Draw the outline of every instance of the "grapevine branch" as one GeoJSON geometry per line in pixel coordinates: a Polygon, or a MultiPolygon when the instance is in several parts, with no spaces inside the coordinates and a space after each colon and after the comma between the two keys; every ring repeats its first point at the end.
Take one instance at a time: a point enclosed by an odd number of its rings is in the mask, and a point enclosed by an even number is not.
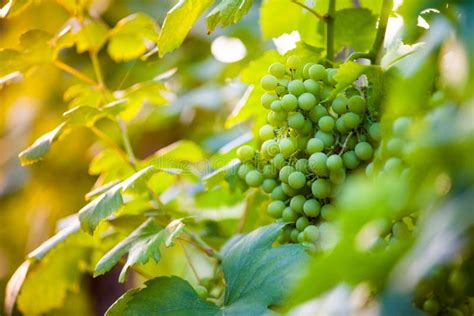
{"type": "Polygon", "coordinates": [[[329,2],[328,11],[326,17],[326,49],[327,55],[326,59],[331,63],[334,59],[334,27],[336,8],[336,0],[330,0],[329,2]]]}
{"type": "Polygon", "coordinates": [[[327,19],[327,17],[320,14],[313,9],[309,7],[303,3],[299,2],[296,0],[291,0],[291,2],[305,9],[309,12],[315,16],[319,19],[323,21],[326,21],[327,19]]]}
{"type": "Polygon", "coordinates": [[[59,60],[54,60],[53,65],[69,74],[86,83],[91,85],[96,86],[99,84],[83,73],[67,64],[59,60]]]}

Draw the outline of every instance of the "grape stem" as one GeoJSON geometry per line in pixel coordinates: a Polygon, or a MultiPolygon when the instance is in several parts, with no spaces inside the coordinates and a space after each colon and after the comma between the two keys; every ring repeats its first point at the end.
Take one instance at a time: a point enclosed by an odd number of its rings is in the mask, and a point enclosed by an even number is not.
{"type": "Polygon", "coordinates": [[[325,22],[327,21],[327,16],[324,16],[320,14],[313,9],[309,7],[303,3],[299,2],[296,0],[291,0],[291,2],[302,7],[315,16],[319,19],[325,22]]]}
{"type": "Polygon", "coordinates": [[[63,62],[59,60],[53,60],[53,65],[67,73],[86,83],[91,85],[96,86],[99,84],[85,74],[78,70],[63,62]]]}
{"type": "Polygon", "coordinates": [[[334,27],[336,8],[336,0],[330,0],[329,2],[328,11],[325,17],[326,25],[326,50],[327,54],[326,58],[331,64],[334,60],[334,27]]]}
{"type": "Polygon", "coordinates": [[[196,245],[196,246],[204,251],[207,255],[212,257],[216,259],[217,261],[222,262],[223,258],[220,254],[209,245],[199,236],[185,228],[183,228],[183,232],[185,232],[191,239],[196,245]]]}
{"type": "Polygon", "coordinates": [[[340,156],[344,151],[346,148],[349,138],[352,136],[353,132],[352,130],[347,136],[343,144],[340,152],[339,153],[340,156]]]}

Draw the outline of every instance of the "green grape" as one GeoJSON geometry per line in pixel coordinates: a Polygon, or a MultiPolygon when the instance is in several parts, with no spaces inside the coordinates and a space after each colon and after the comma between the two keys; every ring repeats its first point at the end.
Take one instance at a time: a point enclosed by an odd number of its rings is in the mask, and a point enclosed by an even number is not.
{"type": "Polygon", "coordinates": [[[367,177],[373,177],[374,173],[374,166],[372,162],[368,164],[366,168],[365,173],[367,177]]]}
{"type": "Polygon", "coordinates": [[[297,112],[290,114],[288,117],[288,125],[292,128],[297,129],[301,129],[304,125],[305,119],[303,114],[299,112],[297,112]]]}
{"type": "Polygon", "coordinates": [[[324,144],[326,148],[331,147],[334,143],[334,138],[333,134],[325,132],[324,132],[320,130],[316,132],[315,137],[316,138],[320,139],[324,144]]]}
{"type": "Polygon", "coordinates": [[[240,161],[242,162],[246,162],[250,160],[254,157],[255,152],[254,148],[248,145],[245,145],[238,148],[237,153],[237,155],[240,161]]]}
{"type": "Polygon", "coordinates": [[[275,137],[275,135],[274,130],[272,126],[268,124],[264,124],[259,130],[259,136],[262,141],[270,140],[271,139],[275,137]]]}
{"type": "Polygon", "coordinates": [[[264,192],[269,194],[273,192],[273,191],[276,187],[278,185],[276,180],[274,179],[265,179],[262,184],[262,189],[264,192]]]}
{"type": "Polygon", "coordinates": [[[322,100],[326,100],[331,96],[332,92],[332,88],[327,86],[324,86],[321,92],[320,91],[320,96],[322,100]]]}
{"type": "Polygon", "coordinates": [[[360,116],[355,113],[351,112],[350,112],[343,114],[343,116],[342,117],[344,121],[344,125],[350,129],[356,128],[359,125],[360,121],[360,116]]]}
{"type": "Polygon", "coordinates": [[[279,146],[275,140],[271,139],[266,141],[262,144],[261,151],[263,154],[269,157],[273,157],[279,153],[279,146]]]}
{"type": "Polygon", "coordinates": [[[300,232],[298,235],[298,239],[297,237],[298,243],[302,243],[305,242],[305,237],[304,232],[300,232]]]}
{"type": "Polygon", "coordinates": [[[375,141],[379,142],[381,139],[381,131],[380,124],[378,123],[374,123],[370,125],[368,131],[369,137],[374,141],[375,141]]]}
{"type": "Polygon", "coordinates": [[[302,195],[297,195],[293,197],[292,197],[290,201],[290,207],[297,213],[302,213],[304,204],[306,201],[305,197],[302,195]]]}
{"type": "Polygon", "coordinates": [[[309,70],[312,65],[315,65],[312,63],[308,63],[303,66],[303,77],[304,79],[308,79],[309,77],[309,70]]]}
{"type": "Polygon", "coordinates": [[[306,226],[303,232],[304,232],[304,236],[306,241],[311,242],[313,243],[317,241],[319,237],[319,230],[317,226],[313,225],[309,225],[307,226],[306,226]]]}
{"type": "Polygon", "coordinates": [[[348,107],[350,111],[355,113],[360,114],[364,113],[366,105],[365,99],[363,97],[356,95],[355,95],[348,99],[348,107]]]}
{"type": "Polygon", "coordinates": [[[346,125],[345,127],[344,121],[342,117],[338,117],[340,118],[337,118],[335,125],[337,131],[342,134],[347,134],[349,131],[349,127],[348,129],[346,125]]]}
{"type": "Polygon", "coordinates": [[[297,79],[296,80],[292,80],[288,85],[288,91],[292,94],[298,97],[299,96],[305,92],[305,88],[303,83],[301,80],[297,79]]]}
{"type": "Polygon", "coordinates": [[[269,68],[269,73],[274,76],[278,78],[282,78],[285,75],[286,71],[286,66],[281,63],[277,62],[272,64],[271,64],[269,68]]]}
{"type": "Polygon", "coordinates": [[[295,168],[296,170],[301,172],[306,173],[308,172],[308,159],[304,158],[300,159],[295,163],[295,168]]]}
{"type": "Polygon", "coordinates": [[[282,96],[288,94],[288,90],[287,87],[285,87],[280,85],[275,89],[275,93],[279,96],[282,96]]]}
{"type": "Polygon", "coordinates": [[[423,303],[423,307],[422,307],[424,311],[432,315],[436,315],[439,313],[440,309],[440,305],[438,301],[434,299],[428,299],[423,303]]]}
{"type": "Polygon", "coordinates": [[[278,81],[276,77],[272,75],[265,75],[261,80],[261,85],[263,89],[268,91],[275,90],[278,85],[278,81]]]}
{"type": "Polygon", "coordinates": [[[279,200],[275,201],[273,201],[269,204],[267,208],[267,212],[270,216],[274,218],[278,218],[282,217],[283,210],[286,208],[285,203],[279,200]]]}
{"type": "Polygon", "coordinates": [[[451,290],[455,292],[461,292],[466,286],[466,276],[462,272],[458,270],[455,270],[450,273],[448,280],[448,284],[451,290]]]}
{"type": "Polygon", "coordinates": [[[248,172],[255,169],[256,168],[252,165],[248,164],[243,164],[239,166],[238,173],[239,178],[245,180],[246,176],[248,172]]]}
{"type": "Polygon", "coordinates": [[[342,159],[339,155],[335,154],[333,154],[327,158],[326,164],[328,169],[332,171],[342,169],[343,167],[343,163],[342,159]]]}
{"type": "Polygon", "coordinates": [[[321,117],[318,123],[318,124],[320,128],[323,132],[330,132],[334,129],[335,123],[334,119],[330,116],[324,116],[322,117],[321,117]]]}
{"type": "Polygon", "coordinates": [[[262,105],[267,109],[270,109],[271,103],[274,101],[278,100],[278,96],[276,94],[272,93],[269,93],[267,92],[262,95],[261,100],[262,105]]]}
{"type": "Polygon", "coordinates": [[[403,167],[403,163],[401,159],[394,157],[390,158],[385,162],[383,169],[384,172],[393,173],[399,173],[402,171],[403,167]]]}
{"type": "Polygon", "coordinates": [[[373,153],[373,151],[372,147],[369,143],[365,142],[361,142],[356,145],[354,150],[357,157],[362,160],[368,160],[372,157],[373,153]]]}
{"type": "Polygon", "coordinates": [[[343,162],[345,167],[349,169],[354,169],[358,167],[360,163],[360,161],[357,157],[354,151],[346,151],[342,156],[343,162]]]}
{"type": "Polygon", "coordinates": [[[303,231],[310,223],[307,217],[301,216],[296,221],[296,225],[295,223],[296,228],[300,231],[303,231]]]}
{"type": "Polygon", "coordinates": [[[271,103],[270,109],[275,112],[279,112],[283,111],[283,109],[282,102],[280,100],[276,100],[271,103]]]}
{"type": "Polygon", "coordinates": [[[282,122],[286,120],[288,116],[289,115],[285,112],[282,111],[278,112],[272,111],[269,113],[273,113],[274,116],[277,121],[282,122]]]}
{"type": "Polygon", "coordinates": [[[278,241],[280,244],[284,244],[290,241],[291,239],[291,230],[293,230],[289,227],[287,226],[283,228],[280,235],[278,239],[278,241]]]}
{"type": "Polygon", "coordinates": [[[466,316],[463,313],[463,312],[456,308],[448,308],[448,311],[446,315],[449,316],[466,316]]]}
{"type": "Polygon", "coordinates": [[[287,60],[287,65],[289,69],[295,70],[300,67],[301,67],[302,63],[302,62],[301,58],[295,55],[291,55],[293,56],[289,56],[287,60]]]}
{"type": "Polygon", "coordinates": [[[314,199],[309,199],[304,202],[303,209],[304,214],[309,217],[316,217],[319,215],[321,207],[321,205],[318,200],[314,199]]]}
{"type": "Polygon", "coordinates": [[[344,168],[339,168],[341,169],[331,170],[330,172],[330,176],[329,178],[332,183],[336,184],[340,184],[344,183],[346,177],[346,173],[344,168]]]}
{"type": "Polygon", "coordinates": [[[396,136],[401,137],[405,137],[408,132],[411,123],[411,119],[407,117],[398,117],[394,122],[392,127],[393,133],[396,136]]]}
{"type": "Polygon", "coordinates": [[[283,192],[289,196],[293,196],[297,194],[297,190],[296,190],[290,186],[290,185],[286,183],[282,183],[281,185],[283,192]]]}
{"type": "Polygon", "coordinates": [[[392,228],[392,232],[395,238],[400,239],[406,239],[409,237],[410,233],[410,232],[406,224],[402,221],[397,221],[399,222],[394,223],[392,228]]]}
{"type": "Polygon", "coordinates": [[[307,151],[310,155],[315,153],[323,151],[324,147],[324,144],[320,139],[316,138],[310,138],[308,142],[306,148],[307,151]]]}
{"type": "Polygon", "coordinates": [[[267,121],[270,125],[275,126],[280,126],[286,118],[286,112],[278,112],[270,111],[267,116],[267,121]]]}
{"type": "Polygon", "coordinates": [[[315,97],[319,95],[321,88],[320,84],[316,81],[312,79],[309,79],[305,80],[303,84],[304,84],[305,90],[314,95],[315,97]]]}
{"type": "Polygon", "coordinates": [[[404,146],[404,142],[400,139],[398,138],[393,138],[389,140],[386,147],[389,154],[395,156],[399,156],[402,154],[404,146]]]}
{"type": "Polygon", "coordinates": [[[263,175],[267,178],[274,178],[276,177],[278,172],[277,172],[276,168],[272,165],[270,164],[268,164],[264,166],[262,172],[263,170],[263,175]]]}
{"type": "Polygon", "coordinates": [[[313,196],[319,199],[326,198],[330,196],[331,192],[331,185],[329,181],[325,179],[316,179],[312,184],[311,188],[313,196]]]}
{"type": "Polygon", "coordinates": [[[272,191],[271,196],[272,200],[278,200],[282,201],[287,199],[288,198],[286,194],[283,191],[281,187],[282,186],[276,186],[272,191]]]}
{"type": "MultiPolygon", "coordinates": [[[[309,120],[305,120],[304,124],[300,131],[302,135],[308,135],[313,133],[313,125],[311,121],[309,120]]],[[[306,148],[304,147],[301,149],[303,150],[306,148]]],[[[305,145],[306,147],[306,144],[305,145]]]]}
{"type": "Polygon", "coordinates": [[[316,106],[317,101],[316,97],[312,94],[308,92],[305,92],[298,97],[298,104],[300,108],[307,111],[311,110],[314,106],[316,106]]]}
{"type": "Polygon", "coordinates": [[[334,78],[334,77],[337,73],[337,69],[332,68],[328,68],[330,69],[327,69],[327,77],[326,79],[327,83],[333,86],[335,86],[337,82],[336,81],[334,78]]]}
{"type": "Polygon", "coordinates": [[[288,179],[291,173],[295,172],[295,168],[287,165],[282,168],[279,173],[279,180],[285,183],[289,182],[288,181],[288,179]]]}
{"type": "Polygon", "coordinates": [[[285,222],[294,222],[297,220],[298,216],[296,212],[291,209],[293,208],[289,207],[286,207],[283,211],[281,217],[285,222]]]}
{"type": "Polygon", "coordinates": [[[283,154],[286,158],[287,157],[291,155],[297,150],[296,145],[293,139],[287,138],[283,138],[281,139],[280,139],[278,144],[279,148],[279,152],[283,154]]]}
{"type": "Polygon", "coordinates": [[[328,221],[330,221],[334,220],[336,213],[336,208],[331,204],[326,204],[322,206],[321,210],[321,214],[322,218],[328,221]]]}
{"type": "Polygon", "coordinates": [[[286,163],[285,158],[283,154],[279,153],[272,159],[272,165],[277,169],[281,169],[286,163]]]}
{"type": "Polygon", "coordinates": [[[358,140],[356,135],[351,135],[347,141],[346,146],[346,148],[350,149],[354,149],[358,143],[358,140]]]}
{"type": "Polygon", "coordinates": [[[327,155],[321,152],[319,152],[311,155],[308,161],[308,166],[311,171],[320,176],[324,176],[328,174],[328,172],[326,164],[327,159],[327,155]]]}
{"type": "Polygon", "coordinates": [[[327,110],[324,106],[320,105],[317,105],[310,111],[308,115],[311,120],[315,123],[318,123],[320,118],[324,117],[324,116],[328,115],[328,111],[327,110]]]}
{"type": "Polygon", "coordinates": [[[246,183],[251,187],[257,187],[261,185],[262,185],[264,178],[262,174],[258,171],[257,170],[253,170],[248,172],[245,178],[246,183]]]}
{"type": "Polygon", "coordinates": [[[279,85],[284,87],[287,88],[290,81],[291,80],[284,78],[286,79],[280,79],[279,81],[279,85]]]}
{"type": "Polygon", "coordinates": [[[205,287],[201,285],[197,285],[194,289],[197,295],[202,299],[206,299],[208,296],[208,291],[205,287]]]}
{"type": "Polygon", "coordinates": [[[288,184],[294,189],[300,189],[305,186],[306,182],[306,178],[304,174],[303,173],[299,171],[294,171],[296,172],[291,173],[288,178],[288,184]]]}
{"type": "Polygon", "coordinates": [[[320,81],[325,79],[327,75],[326,74],[326,70],[323,66],[318,64],[315,64],[311,66],[309,70],[309,77],[314,80],[320,81]]]}
{"type": "Polygon", "coordinates": [[[347,112],[347,107],[348,101],[346,97],[342,95],[340,95],[335,98],[332,103],[332,108],[334,112],[340,115],[341,115],[347,112]]]}
{"type": "Polygon", "coordinates": [[[298,105],[298,101],[297,97],[291,94],[286,94],[288,95],[283,96],[281,100],[282,106],[284,110],[288,112],[296,110],[298,105]]]}
{"type": "Polygon", "coordinates": [[[297,241],[298,243],[298,237],[300,233],[300,232],[295,228],[291,230],[290,237],[291,241],[296,243],[297,241]]]}

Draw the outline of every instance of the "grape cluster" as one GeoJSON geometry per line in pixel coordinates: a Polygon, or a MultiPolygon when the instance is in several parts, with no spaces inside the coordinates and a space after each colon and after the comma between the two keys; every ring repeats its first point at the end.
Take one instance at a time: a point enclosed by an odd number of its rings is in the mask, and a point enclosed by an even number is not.
{"type": "Polygon", "coordinates": [[[266,91],[261,97],[262,106],[269,110],[266,124],[259,129],[260,148],[256,149],[249,145],[245,145],[239,148],[237,153],[241,163],[237,172],[239,178],[251,187],[259,187],[272,197],[267,209],[269,215],[279,221],[289,222],[279,239],[280,243],[291,242],[317,242],[326,221],[331,221],[338,213],[332,202],[340,186],[345,181],[347,173],[370,161],[377,143],[381,139],[380,126],[368,113],[367,102],[364,91],[367,87],[353,85],[334,95],[337,69],[327,68],[319,64],[308,63],[304,64],[298,56],[290,56],[285,63],[273,63],[269,68],[269,73],[261,78],[261,86],[266,91]]]}

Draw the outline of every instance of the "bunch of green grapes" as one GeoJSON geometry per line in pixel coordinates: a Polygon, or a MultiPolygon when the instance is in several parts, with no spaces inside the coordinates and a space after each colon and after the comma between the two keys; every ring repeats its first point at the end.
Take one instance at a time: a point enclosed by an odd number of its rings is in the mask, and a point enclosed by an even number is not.
{"type": "Polygon", "coordinates": [[[286,64],[274,63],[269,68],[269,74],[261,78],[261,86],[266,91],[261,97],[261,105],[268,110],[267,123],[259,129],[259,150],[247,145],[238,148],[237,153],[241,163],[236,174],[250,187],[259,187],[272,198],[267,210],[269,215],[277,220],[289,223],[280,236],[280,242],[302,242],[317,243],[326,221],[332,221],[337,213],[333,200],[339,188],[345,181],[347,174],[371,161],[375,147],[380,139],[380,126],[367,110],[367,100],[364,93],[368,88],[354,84],[333,96],[336,83],[335,78],[338,69],[326,68],[319,64],[308,63],[304,64],[298,56],[290,56],[286,64]]]}

